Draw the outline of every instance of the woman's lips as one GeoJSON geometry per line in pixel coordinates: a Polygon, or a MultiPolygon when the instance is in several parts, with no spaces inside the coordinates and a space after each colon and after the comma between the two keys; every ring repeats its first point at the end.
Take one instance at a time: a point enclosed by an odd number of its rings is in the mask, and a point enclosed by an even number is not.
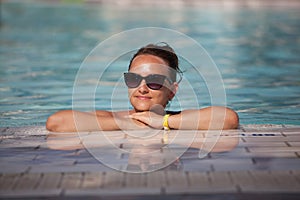
{"type": "Polygon", "coordinates": [[[135,97],[141,100],[150,100],[151,98],[152,97],[142,96],[137,96],[135,97]]]}

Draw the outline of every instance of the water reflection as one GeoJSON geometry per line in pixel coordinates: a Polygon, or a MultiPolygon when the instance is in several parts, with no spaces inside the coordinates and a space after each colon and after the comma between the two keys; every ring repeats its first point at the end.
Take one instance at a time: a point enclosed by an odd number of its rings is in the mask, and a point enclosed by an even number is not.
{"type": "MultiPolygon", "coordinates": [[[[133,131],[134,133],[129,135],[130,132],[116,131],[88,132],[79,134],[77,133],[49,133],[47,140],[47,144],[50,149],[61,150],[70,150],[86,148],[94,158],[98,160],[103,164],[113,169],[125,172],[138,173],[150,172],[165,168],[179,170],[183,169],[180,159],[188,150],[198,151],[196,158],[197,159],[206,157],[208,153],[219,152],[229,152],[237,146],[239,141],[239,130],[221,131],[199,131],[173,130],[168,133],[168,139],[164,141],[164,131],[152,130],[153,133],[151,137],[141,138],[131,135],[136,135],[139,131],[133,131]]],[[[140,131],[144,136],[144,131],[142,130],[140,131]]]]}

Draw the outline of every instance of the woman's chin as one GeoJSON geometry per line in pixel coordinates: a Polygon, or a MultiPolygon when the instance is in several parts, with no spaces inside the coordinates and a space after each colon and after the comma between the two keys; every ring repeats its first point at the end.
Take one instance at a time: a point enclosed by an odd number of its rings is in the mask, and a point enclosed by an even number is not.
{"type": "Polygon", "coordinates": [[[138,105],[140,106],[136,106],[134,107],[136,112],[140,112],[149,111],[151,107],[152,106],[146,105],[138,105]]]}

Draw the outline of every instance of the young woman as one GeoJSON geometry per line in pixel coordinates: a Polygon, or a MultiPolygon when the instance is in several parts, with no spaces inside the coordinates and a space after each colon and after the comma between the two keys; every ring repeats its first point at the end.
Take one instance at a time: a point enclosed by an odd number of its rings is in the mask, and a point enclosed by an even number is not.
{"type": "Polygon", "coordinates": [[[129,98],[134,110],[112,112],[108,111],[98,110],[94,112],[82,112],[71,110],[60,111],[50,116],[47,121],[46,128],[51,131],[56,132],[96,131],[97,130],[122,130],[147,128],[162,129],[195,129],[199,130],[218,129],[233,129],[237,128],[239,122],[238,115],[231,109],[224,107],[214,106],[201,109],[188,110],[184,110],[180,112],[175,112],[165,111],[165,108],[168,103],[176,94],[178,87],[178,83],[176,79],[176,74],[181,72],[178,66],[178,58],[173,49],[167,45],[156,45],[150,44],[138,50],[131,60],[129,66],[128,73],[124,73],[125,82],[128,87],[129,98]]]}

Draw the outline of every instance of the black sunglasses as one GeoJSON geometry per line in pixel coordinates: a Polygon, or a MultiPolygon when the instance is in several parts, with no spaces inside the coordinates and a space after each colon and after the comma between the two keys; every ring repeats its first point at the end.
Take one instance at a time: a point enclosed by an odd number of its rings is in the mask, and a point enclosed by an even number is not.
{"type": "Polygon", "coordinates": [[[153,90],[157,90],[161,89],[164,84],[164,81],[167,80],[172,84],[174,82],[171,80],[166,76],[158,74],[151,74],[145,77],[135,73],[127,72],[129,73],[124,73],[124,79],[126,84],[128,88],[134,88],[138,87],[143,79],[147,82],[146,83],[147,87],[153,90]]]}

